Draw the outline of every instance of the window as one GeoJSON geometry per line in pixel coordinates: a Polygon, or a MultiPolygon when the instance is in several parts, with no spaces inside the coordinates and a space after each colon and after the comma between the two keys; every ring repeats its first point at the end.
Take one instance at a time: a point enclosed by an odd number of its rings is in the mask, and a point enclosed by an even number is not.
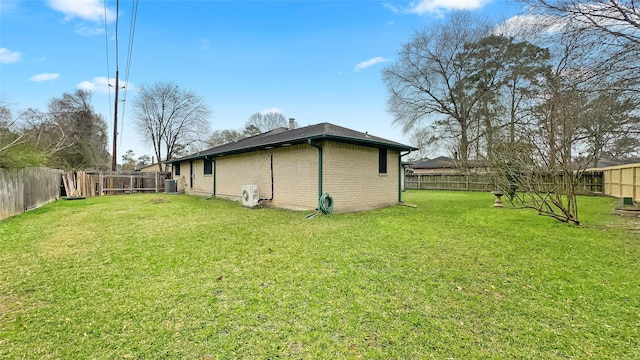
{"type": "Polygon", "coordinates": [[[207,175],[211,175],[212,173],[212,160],[210,159],[206,159],[205,157],[204,162],[204,174],[207,175]]]}
{"type": "Polygon", "coordinates": [[[379,174],[386,174],[387,172],[387,149],[383,148],[379,148],[379,174]]]}
{"type": "Polygon", "coordinates": [[[180,163],[174,163],[175,175],[180,175],[180,163]]]}

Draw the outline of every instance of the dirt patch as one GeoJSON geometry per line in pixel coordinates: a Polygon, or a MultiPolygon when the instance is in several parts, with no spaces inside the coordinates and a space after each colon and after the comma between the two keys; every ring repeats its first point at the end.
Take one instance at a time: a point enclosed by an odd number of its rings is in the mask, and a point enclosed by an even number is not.
{"type": "Polygon", "coordinates": [[[608,223],[606,228],[615,228],[627,230],[634,234],[640,234],[640,217],[630,217],[620,216],[617,221],[608,223]]]}
{"type": "Polygon", "coordinates": [[[157,204],[170,203],[171,201],[167,199],[163,198],[158,198],[150,200],[150,203],[155,204],[157,204]]]}
{"type": "Polygon", "coordinates": [[[24,329],[23,318],[26,312],[22,303],[18,297],[11,295],[0,295],[0,334],[8,332],[20,331],[24,329]]]}
{"type": "Polygon", "coordinates": [[[628,230],[635,234],[640,234],[640,209],[636,208],[626,208],[622,209],[613,209],[612,213],[619,216],[619,225],[615,227],[620,227],[628,230]]]}
{"type": "Polygon", "coordinates": [[[622,208],[620,209],[614,209],[612,212],[617,215],[628,217],[633,217],[640,218],[640,209],[636,208],[630,208],[626,209],[622,208]]]}

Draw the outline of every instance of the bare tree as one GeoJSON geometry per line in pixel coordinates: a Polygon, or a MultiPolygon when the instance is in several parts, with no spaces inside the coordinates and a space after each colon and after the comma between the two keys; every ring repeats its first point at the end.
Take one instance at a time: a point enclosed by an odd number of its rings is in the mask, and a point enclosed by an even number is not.
{"type": "MultiPolygon", "coordinates": [[[[584,107],[584,119],[580,124],[578,140],[582,142],[582,149],[593,158],[592,165],[598,167],[598,162],[606,154],[612,154],[620,150],[619,146],[635,138],[637,143],[640,132],[640,116],[636,111],[640,106],[638,99],[627,97],[615,92],[607,93],[602,92],[590,99],[584,107]]],[[[626,152],[634,152],[631,148],[626,152]]]]}
{"type": "Polygon", "coordinates": [[[552,23],[552,33],[558,33],[553,40],[556,44],[565,45],[570,42],[578,43],[581,51],[573,56],[572,61],[581,63],[582,78],[588,85],[588,91],[593,92],[614,90],[620,92],[640,93],[640,7],[636,0],[520,0],[528,5],[528,13],[547,19],[552,23]]]}
{"type": "Polygon", "coordinates": [[[490,30],[489,24],[464,12],[453,13],[449,21],[415,33],[411,39],[403,45],[396,61],[383,70],[383,79],[390,94],[387,103],[389,112],[394,116],[394,123],[402,125],[404,133],[429,124],[434,128],[434,134],[441,128],[443,135],[448,134],[453,135],[457,140],[457,150],[464,166],[469,158],[469,148],[472,135],[470,132],[476,120],[473,114],[488,90],[475,87],[469,80],[477,70],[467,65],[470,61],[464,46],[478,41],[489,34],[490,30]]]}
{"type": "Polygon", "coordinates": [[[533,7],[530,10],[562,18],[574,24],[574,27],[584,29],[594,30],[604,36],[605,39],[619,38],[633,43],[640,44],[640,5],[634,0],[522,0],[533,7]]]}
{"type": "Polygon", "coordinates": [[[215,130],[211,135],[207,141],[209,147],[213,147],[218,146],[236,141],[246,137],[246,135],[241,131],[230,129],[226,129],[222,130],[215,130]]]}
{"type": "Polygon", "coordinates": [[[12,116],[12,113],[8,106],[1,102],[0,103],[0,152],[6,151],[11,148],[20,144],[26,141],[24,138],[23,134],[16,133],[13,128],[15,121],[12,116]]]}
{"type": "Polygon", "coordinates": [[[426,128],[422,128],[411,132],[409,136],[409,143],[413,146],[417,147],[419,150],[411,153],[407,158],[413,160],[426,160],[429,153],[435,140],[434,141],[433,137],[426,128]]]}
{"type": "Polygon", "coordinates": [[[252,114],[245,124],[245,129],[250,128],[248,127],[253,126],[259,130],[259,133],[263,133],[280,127],[287,127],[288,123],[286,118],[281,112],[269,111],[271,112],[261,113],[259,112],[252,114]]]}
{"type": "Polygon", "coordinates": [[[580,224],[577,200],[577,190],[584,171],[598,160],[605,149],[628,136],[637,127],[636,102],[623,92],[614,91],[615,87],[601,78],[591,77],[591,70],[584,67],[585,50],[580,39],[570,36],[560,36],[555,47],[553,70],[544,74],[546,79],[537,99],[529,108],[528,122],[520,129],[522,135],[517,143],[505,142],[496,149],[496,155],[489,165],[496,176],[494,180],[499,188],[511,193],[511,199],[516,206],[536,209],[539,213],[573,224],[580,224]],[[596,88],[610,88],[610,92],[588,90],[596,88]],[[513,192],[514,185],[518,187],[519,192],[513,192]]]}
{"type": "Polygon", "coordinates": [[[164,171],[161,159],[169,160],[176,155],[178,151],[195,150],[205,143],[204,136],[209,133],[209,119],[211,112],[203,98],[188,90],[180,89],[174,82],[157,82],[153,84],[140,86],[138,93],[133,103],[135,118],[135,125],[144,139],[152,143],[160,171],[164,171]]]}
{"type": "Polygon", "coordinates": [[[52,155],[59,151],[69,147],[73,145],[72,139],[67,134],[62,125],[55,122],[55,118],[49,114],[33,108],[30,108],[21,113],[21,131],[25,138],[33,142],[35,146],[41,149],[47,154],[52,155]]]}

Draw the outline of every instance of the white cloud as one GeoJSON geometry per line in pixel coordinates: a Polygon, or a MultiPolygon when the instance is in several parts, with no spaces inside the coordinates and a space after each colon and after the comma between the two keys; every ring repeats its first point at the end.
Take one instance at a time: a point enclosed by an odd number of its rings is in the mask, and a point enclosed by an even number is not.
{"type": "Polygon", "coordinates": [[[419,0],[411,3],[408,12],[422,15],[425,14],[431,14],[441,16],[443,12],[454,10],[474,10],[480,8],[489,3],[493,0],[419,0]]]}
{"type": "Polygon", "coordinates": [[[41,73],[43,74],[38,74],[33,76],[28,80],[30,81],[37,82],[50,81],[58,79],[61,75],[58,73],[41,73]]]}
{"type": "MultiPolygon", "coordinates": [[[[85,20],[93,21],[97,22],[104,21],[105,17],[105,11],[104,2],[101,0],[49,0],[48,2],[50,7],[65,14],[65,20],[70,20],[76,17],[85,20]]],[[[111,21],[115,19],[115,14],[112,10],[107,8],[106,11],[106,15],[107,21],[111,21]]]]}
{"type": "Polygon", "coordinates": [[[529,14],[525,15],[517,15],[510,18],[495,27],[493,31],[494,34],[512,37],[527,38],[537,38],[546,34],[554,33],[562,30],[565,24],[562,19],[552,16],[546,15],[529,14]]]}
{"type": "MultiPolygon", "coordinates": [[[[90,91],[96,93],[101,93],[106,94],[110,92],[115,84],[115,78],[99,77],[95,77],[91,80],[83,81],[77,84],[77,88],[84,90],[90,91]]],[[[132,85],[120,79],[118,84],[121,89],[124,87],[131,91],[135,90],[132,85]]]]}
{"type": "Polygon", "coordinates": [[[383,2],[382,5],[383,7],[388,9],[394,13],[397,13],[401,11],[401,9],[393,4],[388,2],[383,2]]]}
{"type": "Polygon", "coordinates": [[[376,57],[362,62],[356,65],[353,70],[354,72],[358,72],[369,67],[378,63],[385,62],[389,61],[389,60],[382,57],[376,57]]]}
{"type": "Polygon", "coordinates": [[[264,110],[263,109],[260,113],[264,114],[271,113],[279,113],[283,114],[283,111],[280,109],[276,107],[272,107],[272,108],[264,110]]]}
{"type": "Polygon", "coordinates": [[[0,48],[0,63],[13,63],[17,62],[21,60],[21,54],[17,51],[12,51],[6,48],[0,48]]]}
{"type": "Polygon", "coordinates": [[[88,27],[82,24],[78,24],[75,28],[76,33],[85,36],[101,35],[105,34],[105,30],[104,27],[88,27]]]}

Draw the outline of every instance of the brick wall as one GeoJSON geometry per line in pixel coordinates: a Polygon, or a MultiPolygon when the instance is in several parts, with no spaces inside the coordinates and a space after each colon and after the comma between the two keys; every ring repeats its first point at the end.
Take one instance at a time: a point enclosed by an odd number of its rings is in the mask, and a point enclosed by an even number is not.
{"type": "Polygon", "coordinates": [[[262,151],[221,157],[216,159],[216,196],[227,198],[240,201],[242,193],[242,185],[257,185],[260,189],[260,198],[271,198],[271,169],[270,171],[271,152],[267,150],[262,151]]]}
{"type": "Polygon", "coordinates": [[[177,164],[174,164],[172,171],[172,178],[177,181],[177,191],[186,191],[186,187],[189,185],[187,181],[189,176],[189,161],[181,162],[177,164]],[[176,170],[179,165],[180,169],[180,175],[176,175],[176,170]]]}
{"type": "Polygon", "coordinates": [[[328,142],[324,144],[323,192],[327,192],[334,198],[334,212],[348,212],[366,210],[394,205],[398,203],[398,151],[387,150],[387,174],[380,174],[378,164],[379,156],[377,148],[347,144],[328,142]]]}
{"type": "Polygon", "coordinates": [[[274,199],[272,203],[273,206],[299,210],[303,210],[316,209],[318,202],[318,150],[309,145],[296,145],[288,147],[280,148],[274,151],[274,199]]]}
{"type": "Polygon", "coordinates": [[[175,175],[175,165],[173,172],[173,179],[177,180],[177,190],[180,191],[184,190],[188,194],[200,195],[205,196],[209,196],[213,194],[213,175],[204,175],[204,160],[193,160],[193,173],[191,173],[190,166],[190,161],[185,161],[180,163],[180,175],[175,175]],[[191,187],[190,179],[193,174],[193,187],[191,187]]]}

